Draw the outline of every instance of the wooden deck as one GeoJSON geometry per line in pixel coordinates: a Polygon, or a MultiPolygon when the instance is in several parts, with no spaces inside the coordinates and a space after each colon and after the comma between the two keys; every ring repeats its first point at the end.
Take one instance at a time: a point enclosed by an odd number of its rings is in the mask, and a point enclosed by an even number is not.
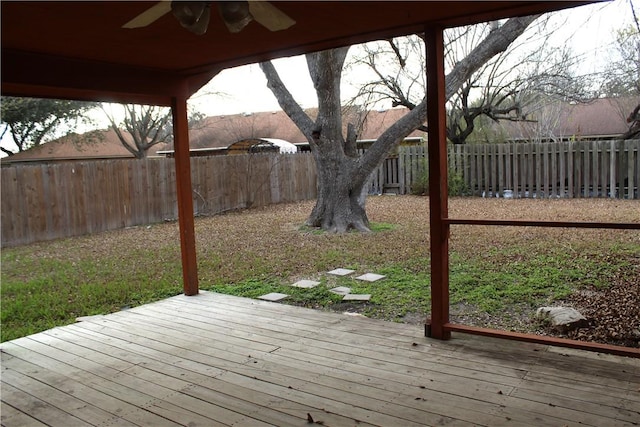
{"type": "Polygon", "coordinates": [[[3,426],[255,426],[303,426],[307,425],[344,426],[506,425],[511,426],[627,426],[640,424],[640,360],[460,334],[446,343],[425,338],[421,326],[396,324],[204,292],[195,297],[179,296],[118,313],[88,318],[83,321],[2,344],[1,422],[3,426]]]}

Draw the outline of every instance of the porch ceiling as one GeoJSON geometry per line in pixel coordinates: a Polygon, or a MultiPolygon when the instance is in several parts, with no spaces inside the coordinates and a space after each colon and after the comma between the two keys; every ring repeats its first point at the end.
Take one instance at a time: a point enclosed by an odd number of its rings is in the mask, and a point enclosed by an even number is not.
{"type": "Polygon", "coordinates": [[[6,95],[35,96],[150,103],[169,105],[171,95],[193,93],[224,68],[280,57],[421,31],[429,24],[448,26],[463,25],[516,15],[523,15],[555,10],[587,3],[583,1],[548,1],[372,2],[278,2],[276,6],[297,21],[296,25],[284,31],[272,32],[253,22],[238,34],[228,33],[214,6],[208,32],[200,37],[182,28],[170,12],[145,28],[125,29],[121,26],[157,2],[1,2],[2,92],[6,95]]]}

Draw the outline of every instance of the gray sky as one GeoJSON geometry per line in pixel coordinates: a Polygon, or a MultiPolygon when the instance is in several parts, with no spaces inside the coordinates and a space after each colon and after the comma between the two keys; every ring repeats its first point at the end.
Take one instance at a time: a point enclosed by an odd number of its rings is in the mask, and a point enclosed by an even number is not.
{"type": "MultiPolygon", "coordinates": [[[[632,22],[629,0],[614,0],[614,1],[584,6],[556,13],[558,22],[567,22],[566,26],[554,33],[554,39],[563,45],[569,37],[575,54],[584,55],[585,62],[584,66],[594,69],[602,65],[602,61],[606,60],[606,53],[612,42],[615,30],[632,22]]],[[[192,97],[192,105],[207,115],[219,115],[261,111],[274,111],[280,109],[273,95],[266,87],[266,80],[257,64],[253,64],[223,71],[199,92],[192,97]],[[216,92],[226,95],[208,95],[216,92]]],[[[306,108],[318,105],[303,57],[293,57],[274,61],[283,80],[294,96],[306,108]]],[[[634,0],[637,13],[640,13],[640,1],[634,0]]],[[[351,88],[345,87],[342,94],[348,97],[351,88]]]]}

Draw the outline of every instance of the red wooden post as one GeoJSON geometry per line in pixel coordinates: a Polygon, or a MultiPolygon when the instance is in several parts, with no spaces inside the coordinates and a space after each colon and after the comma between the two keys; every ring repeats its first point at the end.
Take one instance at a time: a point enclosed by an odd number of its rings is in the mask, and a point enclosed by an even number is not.
{"type": "Polygon", "coordinates": [[[425,28],[425,40],[427,56],[426,66],[427,78],[427,97],[429,188],[431,276],[431,318],[427,323],[425,332],[427,336],[440,339],[450,339],[450,332],[443,326],[449,322],[449,251],[448,247],[449,231],[449,226],[446,220],[448,213],[447,161],[445,101],[444,46],[443,29],[436,26],[425,28]]]}
{"type": "Polygon", "coordinates": [[[190,159],[188,124],[187,97],[183,95],[172,97],[172,105],[174,140],[175,166],[176,170],[177,197],[179,220],[184,293],[189,296],[198,294],[198,281],[195,238],[190,159]]]}

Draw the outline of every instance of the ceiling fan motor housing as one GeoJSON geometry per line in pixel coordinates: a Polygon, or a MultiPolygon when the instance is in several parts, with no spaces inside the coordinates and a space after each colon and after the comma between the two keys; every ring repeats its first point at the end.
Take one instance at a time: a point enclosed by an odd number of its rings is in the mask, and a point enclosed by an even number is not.
{"type": "Polygon", "coordinates": [[[236,33],[240,31],[251,22],[252,18],[250,11],[249,5],[247,1],[226,1],[218,3],[220,14],[230,32],[236,33]]]}
{"type": "Polygon", "coordinates": [[[210,10],[211,2],[207,1],[171,1],[171,9],[173,14],[181,25],[185,28],[196,34],[201,35],[207,31],[210,17],[210,10]]]}

